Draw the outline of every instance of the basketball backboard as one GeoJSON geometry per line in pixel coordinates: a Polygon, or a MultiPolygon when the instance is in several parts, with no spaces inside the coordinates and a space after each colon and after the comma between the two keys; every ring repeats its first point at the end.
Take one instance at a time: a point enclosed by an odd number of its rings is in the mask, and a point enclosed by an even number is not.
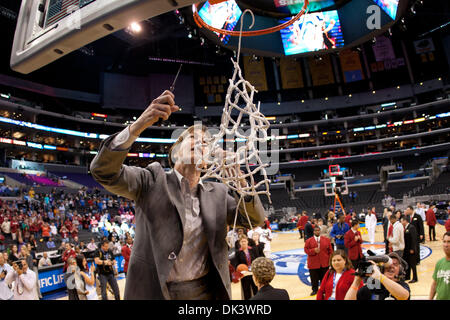
{"type": "Polygon", "coordinates": [[[175,9],[190,5],[197,1],[187,0],[22,0],[13,45],[10,63],[13,70],[26,74],[38,69],[54,61],[71,52],[107,35],[123,29],[134,22],[139,22],[175,9]]]}
{"type": "Polygon", "coordinates": [[[347,182],[346,180],[343,180],[339,181],[328,181],[324,183],[324,192],[325,196],[335,196],[337,190],[339,196],[346,195],[349,193],[348,188],[347,182]]]}

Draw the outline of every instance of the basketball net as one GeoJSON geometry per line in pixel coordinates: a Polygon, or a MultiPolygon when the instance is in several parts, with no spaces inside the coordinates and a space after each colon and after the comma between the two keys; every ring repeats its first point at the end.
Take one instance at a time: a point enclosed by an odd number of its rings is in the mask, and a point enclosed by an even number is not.
{"type": "MultiPolygon", "coordinates": [[[[222,182],[239,195],[239,199],[236,209],[233,227],[234,233],[240,206],[242,206],[251,229],[253,228],[245,206],[244,197],[265,194],[271,203],[269,187],[270,181],[267,177],[265,168],[270,164],[262,162],[256,143],[267,143],[267,133],[270,123],[260,111],[260,103],[256,106],[253,101],[254,95],[257,91],[254,86],[243,78],[239,63],[241,44],[241,37],[240,35],[236,60],[231,59],[234,69],[233,75],[229,82],[219,132],[208,138],[204,144],[206,151],[203,157],[203,165],[197,162],[197,168],[205,172],[202,179],[214,178],[222,182]],[[226,141],[226,136],[231,136],[244,143],[234,152],[230,150],[225,151],[221,147],[221,143],[226,141]],[[250,124],[250,135],[243,135],[239,130],[243,116],[248,116],[250,124]],[[259,172],[263,177],[262,181],[255,183],[255,177],[259,172]],[[235,121],[231,115],[235,109],[239,113],[235,121]],[[246,173],[241,171],[241,166],[245,166],[246,173]]],[[[252,15],[253,22],[249,28],[253,28],[254,16],[250,9],[246,9],[243,13],[241,20],[241,33],[242,31],[244,17],[247,12],[252,15]]]]}

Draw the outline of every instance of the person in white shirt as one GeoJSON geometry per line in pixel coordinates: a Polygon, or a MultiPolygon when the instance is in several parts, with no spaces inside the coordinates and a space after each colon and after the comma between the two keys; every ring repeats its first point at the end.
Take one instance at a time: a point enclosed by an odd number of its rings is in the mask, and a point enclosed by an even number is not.
{"type": "Polygon", "coordinates": [[[415,212],[420,215],[423,221],[426,221],[426,211],[425,213],[424,205],[422,203],[418,202],[417,205],[415,212]]]}
{"type": "Polygon", "coordinates": [[[115,237],[112,237],[112,241],[109,243],[109,247],[112,251],[114,255],[119,255],[121,254],[121,250],[122,246],[121,246],[120,242],[117,241],[115,237]]]}
{"type": "Polygon", "coordinates": [[[13,271],[8,273],[5,280],[8,285],[10,285],[14,282],[13,288],[14,294],[13,300],[39,300],[37,288],[36,286],[37,282],[36,273],[28,268],[26,260],[22,259],[13,263],[13,271]]]}
{"type": "Polygon", "coordinates": [[[260,234],[260,242],[263,243],[264,243],[264,249],[263,254],[264,252],[265,257],[270,258],[271,252],[271,242],[273,238],[271,230],[264,223],[262,230],[260,234]]]}
{"type": "Polygon", "coordinates": [[[370,244],[373,244],[375,241],[375,232],[377,220],[375,214],[370,211],[369,211],[366,216],[365,219],[365,227],[367,228],[369,239],[370,244]]]}
{"type": "Polygon", "coordinates": [[[39,261],[38,266],[39,268],[44,267],[51,266],[52,264],[52,263],[49,257],[48,256],[47,252],[45,252],[44,251],[43,256],[39,261]]]}
{"type": "Polygon", "coordinates": [[[50,231],[53,237],[57,235],[57,232],[58,234],[57,228],[53,222],[52,222],[50,227],[50,231]]]}
{"type": "Polygon", "coordinates": [[[4,255],[0,253],[0,300],[10,300],[12,299],[14,295],[10,288],[8,286],[5,279],[8,273],[12,273],[14,271],[10,265],[6,263],[6,261],[4,255]]]}
{"type": "Polygon", "coordinates": [[[98,248],[96,244],[95,245],[95,240],[92,238],[90,243],[87,246],[88,252],[93,252],[97,250],[98,248]]]}
{"type": "Polygon", "coordinates": [[[398,220],[396,215],[392,214],[389,219],[390,223],[388,229],[387,237],[389,244],[389,248],[394,252],[395,252],[401,256],[403,256],[403,251],[405,246],[404,237],[404,229],[402,225],[398,220]]]}
{"type": "Polygon", "coordinates": [[[10,222],[8,218],[5,218],[3,224],[2,222],[1,228],[2,230],[6,237],[6,235],[10,236],[11,233],[10,222]]]}
{"type": "Polygon", "coordinates": [[[262,228],[260,226],[256,226],[258,227],[255,227],[251,230],[248,231],[247,235],[249,239],[253,238],[253,233],[255,232],[259,234],[260,236],[262,233],[262,228]]]}

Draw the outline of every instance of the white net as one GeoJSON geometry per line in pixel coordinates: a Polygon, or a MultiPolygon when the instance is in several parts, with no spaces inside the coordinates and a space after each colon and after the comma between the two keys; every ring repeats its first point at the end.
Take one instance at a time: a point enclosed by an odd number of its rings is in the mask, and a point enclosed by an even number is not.
{"type": "Polygon", "coordinates": [[[241,70],[238,63],[232,59],[234,70],[233,76],[229,81],[229,85],[226,96],[219,132],[211,137],[205,142],[206,150],[204,161],[206,165],[205,173],[202,179],[214,178],[219,180],[224,183],[231,189],[243,196],[254,196],[258,194],[266,194],[270,199],[269,185],[270,181],[267,177],[265,168],[270,164],[263,163],[259,155],[258,143],[266,144],[268,139],[267,130],[270,125],[268,121],[260,111],[253,101],[254,93],[258,91],[247,81],[243,78],[241,70]],[[237,150],[223,150],[222,145],[228,136],[238,142],[237,150]],[[247,115],[250,123],[250,129],[246,134],[240,131],[242,119],[247,115]],[[237,110],[239,114],[234,120],[232,116],[233,110],[237,110]],[[262,180],[256,182],[255,175],[262,175],[262,180]],[[245,172],[241,172],[241,167],[244,167],[245,172]],[[243,100],[243,105],[239,103],[243,100]],[[245,180],[250,183],[244,183],[245,180]]]}
{"type": "MultiPolygon", "coordinates": [[[[268,121],[260,111],[260,102],[257,107],[253,101],[254,95],[257,91],[254,86],[244,79],[239,64],[239,60],[241,39],[240,38],[236,61],[231,58],[234,68],[233,76],[229,81],[219,132],[208,138],[205,142],[206,151],[203,158],[203,165],[197,166],[205,172],[202,179],[214,178],[220,181],[239,194],[240,198],[237,207],[234,228],[236,224],[237,212],[245,196],[253,196],[265,194],[271,203],[269,185],[270,181],[267,177],[265,167],[270,165],[261,161],[257,144],[262,144],[266,145],[268,140],[267,131],[270,125],[268,121]],[[232,137],[232,141],[239,141],[237,150],[223,150],[222,143],[227,141],[227,137],[232,137]],[[244,117],[248,117],[251,129],[245,134],[239,130],[244,117]],[[234,119],[232,115],[233,111],[237,111],[239,115],[234,119]],[[257,175],[263,178],[257,182],[257,175]]],[[[251,228],[251,223],[247,213],[247,218],[251,228]]],[[[241,18],[241,32],[243,18],[241,18]]]]}

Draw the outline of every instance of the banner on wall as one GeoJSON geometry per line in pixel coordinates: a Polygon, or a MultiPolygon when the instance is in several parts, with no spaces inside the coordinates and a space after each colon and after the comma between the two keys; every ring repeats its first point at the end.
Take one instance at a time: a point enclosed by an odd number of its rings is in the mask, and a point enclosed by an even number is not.
{"type": "Polygon", "coordinates": [[[251,83],[258,91],[267,91],[268,89],[265,68],[264,61],[263,57],[258,60],[254,60],[251,56],[244,56],[243,59],[244,65],[245,79],[251,83]]]}
{"type": "Polygon", "coordinates": [[[280,71],[282,83],[282,88],[284,89],[303,88],[304,86],[301,66],[299,62],[294,59],[282,57],[280,60],[280,71]]]}
{"type": "Polygon", "coordinates": [[[375,56],[375,60],[378,62],[383,61],[396,59],[395,54],[390,38],[384,36],[380,36],[376,38],[376,43],[372,45],[372,48],[375,56]]]}
{"type": "Polygon", "coordinates": [[[364,79],[359,53],[352,50],[344,50],[340,52],[339,57],[341,66],[344,76],[345,82],[352,82],[362,80],[364,79]]]}
{"type": "Polygon", "coordinates": [[[416,54],[422,54],[430,52],[435,51],[435,47],[432,38],[423,38],[425,39],[418,40],[413,42],[416,54]]]}
{"type": "Polygon", "coordinates": [[[321,61],[312,57],[308,57],[308,62],[312,78],[313,86],[317,86],[330,84],[334,83],[334,77],[331,62],[330,56],[328,55],[322,57],[321,61]]]}

